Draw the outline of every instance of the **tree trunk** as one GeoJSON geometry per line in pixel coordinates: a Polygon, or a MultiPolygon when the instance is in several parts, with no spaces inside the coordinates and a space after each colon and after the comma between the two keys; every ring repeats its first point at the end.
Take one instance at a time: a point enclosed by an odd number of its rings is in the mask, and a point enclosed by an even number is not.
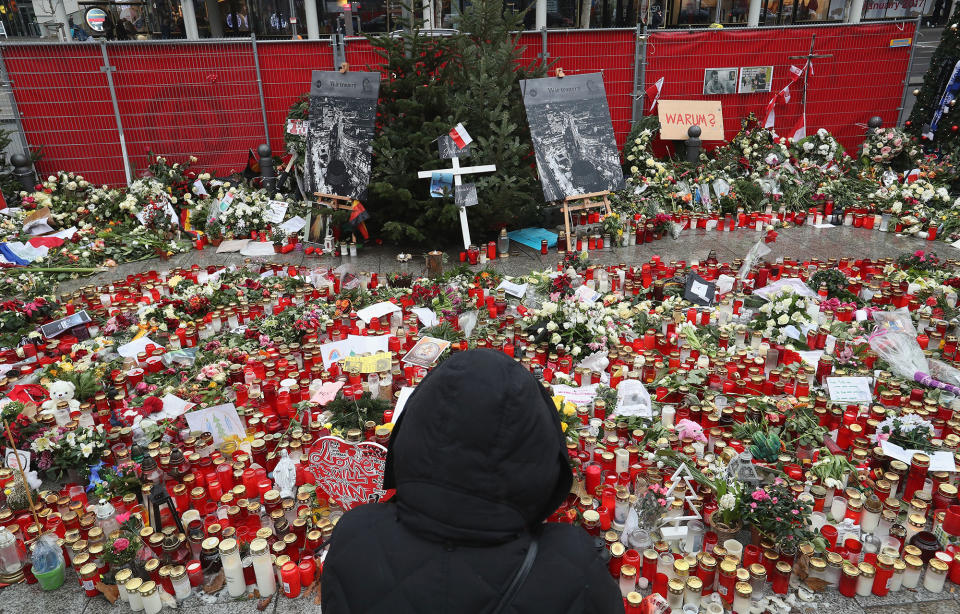
{"type": "Polygon", "coordinates": [[[590,27],[591,5],[591,0],[583,0],[581,9],[580,28],[584,29],[588,29],[590,27]]]}

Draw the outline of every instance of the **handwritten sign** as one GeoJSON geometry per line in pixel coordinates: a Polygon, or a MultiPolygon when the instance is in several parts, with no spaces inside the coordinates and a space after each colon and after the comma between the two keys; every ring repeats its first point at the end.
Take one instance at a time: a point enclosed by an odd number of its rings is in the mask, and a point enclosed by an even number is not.
{"type": "Polygon", "coordinates": [[[392,355],[388,350],[370,355],[352,356],[345,358],[343,362],[344,370],[351,373],[362,373],[366,374],[371,373],[389,371],[391,367],[391,359],[392,355]]]}
{"type": "Polygon", "coordinates": [[[551,387],[554,395],[564,397],[564,400],[573,403],[578,406],[583,406],[591,404],[596,397],[597,384],[593,384],[579,387],[573,387],[566,385],[558,384],[551,387]]]}
{"type": "Polygon", "coordinates": [[[707,141],[724,140],[722,106],[719,101],[660,100],[658,104],[658,114],[661,126],[660,133],[663,140],[686,140],[688,136],[688,128],[694,125],[700,126],[702,132],[700,138],[707,141]]]}
{"type": "Polygon", "coordinates": [[[872,402],[871,378],[867,377],[827,377],[827,384],[831,400],[832,401],[851,403],[868,403],[872,402]]]}
{"type": "Polygon", "coordinates": [[[369,442],[352,444],[335,437],[324,437],[319,440],[310,451],[306,471],[314,476],[318,489],[322,490],[331,500],[345,510],[349,510],[358,505],[379,501],[386,493],[383,487],[384,469],[388,450],[380,444],[369,442]]]}
{"type": "Polygon", "coordinates": [[[345,382],[341,381],[337,381],[333,382],[325,382],[320,388],[313,392],[310,398],[311,402],[324,406],[335,398],[337,393],[343,386],[345,382]]]}
{"type": "Polygon", "coordinates": [[[26,472],[30,470],[31,452],[22,450],[17,450],[6,448],[4,458],[6,467],[15,469],[19,468],[26,472]],[[18,458],[19,456],[19,466],[18,463],[18,458]]]}
{"type": "Polygon", "coordinates": [[[185,415],[188,426],[192,431],[207,432],[212,434],[215,445],[219,446],[225,441],[233,437],[242,439],[247,435],[244,425],[237,412],[234,404],[229,403],[190,412],[185,415]]]}
{"type": "Polygon", "coordinates": [[[263,215],[264,219],[272,224],[279,224],[282,222],[288,208],[288,203],[283,201],[269,200],[267,204],[268,206],[263,215]]]}

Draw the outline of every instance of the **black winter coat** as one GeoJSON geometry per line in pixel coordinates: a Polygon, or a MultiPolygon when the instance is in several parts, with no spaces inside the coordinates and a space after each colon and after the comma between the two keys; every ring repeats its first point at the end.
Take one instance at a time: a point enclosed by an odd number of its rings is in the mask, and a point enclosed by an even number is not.
{"type": "Polygon", "coordinates": [[[363,505],[344,515],[334,530],[322,577],[322,614],[371,613],[488,614],[493,608],[523,562],[533,531],[541,531],[539,549],[533,567],[506,613],[623,613],[623,601],[590,536],[582,528],[561,524],[541,524],[569,493],[572,480],[558,414],[551,399],[535,378],[505,354],[490,350],[475,350],[454,355],[431,372],[411,395],[392,433],[384,486],[398,490],[389,502],[363,505]]]}

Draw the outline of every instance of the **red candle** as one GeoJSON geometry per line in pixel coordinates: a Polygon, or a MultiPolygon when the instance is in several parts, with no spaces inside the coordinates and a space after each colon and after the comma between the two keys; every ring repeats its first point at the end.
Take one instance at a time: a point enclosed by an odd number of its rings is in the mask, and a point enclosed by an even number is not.
{"type": "Polygon", "coordinates": [[[601,482],[601,467],[597,464],[586,466],[585,475],[585,485],[587,492],[592,495],[601,482]]]}
{"type": "Polygon", "coordinates": [[[281,577],[283,589],[285,596],[289,598],[295,598],[299,596],[301,591],[300,572],[299,567],[294,562],[286,562],[281,569],[281,577]]]}

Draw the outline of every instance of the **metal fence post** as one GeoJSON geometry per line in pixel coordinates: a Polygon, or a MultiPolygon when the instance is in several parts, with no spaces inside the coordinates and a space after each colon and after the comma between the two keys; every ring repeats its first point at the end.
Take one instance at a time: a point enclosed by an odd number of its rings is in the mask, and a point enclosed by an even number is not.
{"type": "Polygon", "coordinates": [[[22,151],[29,155],[30,149],[29,143],[27,139],[13,89],[13,83],[9,76],[3,54],[4,47],[0,47],[0,87],[3,87],[8,96],[12,113],[17,125],[17,134],[21,142],[22,147],[22,151]]]}
{"type": "Polygon", "coordinates": [[[333,63],[333,70],[338,70],[346,60],[345,38],[343,34],[335,33],[331,35],[331,40],[333,63]]]}
{"type": "Polygon", "coordinates": [[[544,26],[540,29],[541,35],[542,48],[539,57],[541,61],[541,65],[546,69],[548,67],[550,55],[548,49],[548,32],[546,26],[544,26]]]}
{"type": "Polygon", "coordinates": [[[106,41],[102,40],[100,41],[103,63],[100,70],[106,75],[113,108],[115,120],[117,127],[126,183],[129,186],[132,181],[132,173],[126,143],[113,76],[112,76],[116,69],[114,66],[110,65],[106,45],[106,41]]]}
{"type": "Polygon", "coordinates": [[[645,91],[646,47],[647,37],[645,25],[641,23],[636,26],[634,65],[634,84],[632,100],[631,127],[636,126],[642,116],[645,91]]]}
{"type": "Polygon", "coordinates": [[[915,28],[909,56],[908,64],[903,83],[903,90],[900,105],[898,111],[897,126],[902,125],[905,120],[903,116],[906,105],[907,96],[911,95],[909,87],[909,83],[913,66],[922,16],[922,14],[917,17],[915,24],[915,28]]]}
{"type": "Polygon", "coordinates": [[[251,32],[251,39],[253,56],[254,60],[257,83],[259,99],[261,110],[262,119],[266,143],[270,144],[270,139],[265,100],[258,52],[257,41],[255,33],[251,32]]]}

